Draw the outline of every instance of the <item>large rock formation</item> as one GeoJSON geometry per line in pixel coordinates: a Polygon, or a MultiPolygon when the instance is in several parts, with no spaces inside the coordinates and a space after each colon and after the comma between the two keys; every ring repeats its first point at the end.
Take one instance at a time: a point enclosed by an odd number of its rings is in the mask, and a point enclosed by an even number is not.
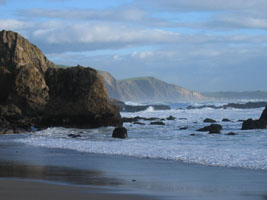
{"type": "Polygon", "coordinates": [[[81,127],[95,127],[111,125],[117,126],[121,124],[119,109],[109,103],[102,79],[94,69],[80,67],[80,66],[67,69],[59,69],[42,54],[41,50],[17,33],[5,30],[0,32],[0,125],[0,129],[15,129],[19,128],[28,129],[33,125],[45,127],[52,126],[81,127]]]}
{"type": "Polygon", "coordinates": [[[141,77],[124,80],[119,81],[115,79],[112,75],[107,72],[100,71],[99,72],[105,81],[105,86],[106,86],[109,97],[123,101],[144,102],[163,102],[161,101],[175,102],[183,100],[202,100],[206,99],[206,97],[197,92],[194,92],[176,85],[166,83],[158,79],[151,77],[141,77]]]}
{"type": "Polygon", "coordinates": [[[80,66],[65,69],[51,68],[47,70],[45,79],[49,89],[49,100],[44,110],[42,124],[56,126],[74,127],[85,128],[92,128],[104,126],[120,125],[120,119],[119,108],[109,103],[103,80],[98,74],[96,70],[88,67],[84,68],[80,66]]]}
{"type": "Polygon", "coordinates": [[[257,120],[249,119],[243,122],[242,126],[242,130],[259,129],[263,129],[267,128],[267,105],[266,107],[263,111],[259,119],[257,120]]]}

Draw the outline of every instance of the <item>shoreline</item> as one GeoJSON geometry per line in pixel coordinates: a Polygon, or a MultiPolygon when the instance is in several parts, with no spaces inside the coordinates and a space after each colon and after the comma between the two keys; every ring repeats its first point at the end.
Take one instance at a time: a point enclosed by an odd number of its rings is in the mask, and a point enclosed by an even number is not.
{"type": "Polygon", "coordinates": [[[21,181],[21,179],[28,181],[41,181],[45,184],[60,185],[71,187],[86,187],[95,190],[101,189],[101,193],[105,193],[111,190],[116,192],[116,194],[131,195],[122,199],[130,199],[136,195],[141,196],[136,199],[144,198],[149,199],[235,199],[249,199],[254,200],[267,198],[267,170],[261,170],[237,168],[217,167],[183,163],[178,161],[153,159],[145,159],[122,156],[114,156],[97,154],[83,153],[72,150],[46,148],[42,147],[35,147],[23,144],[2,140],[0,143],[1,156],[0,154],[0,185],[5,185],[5,179],[9,181],[21,181]]]}

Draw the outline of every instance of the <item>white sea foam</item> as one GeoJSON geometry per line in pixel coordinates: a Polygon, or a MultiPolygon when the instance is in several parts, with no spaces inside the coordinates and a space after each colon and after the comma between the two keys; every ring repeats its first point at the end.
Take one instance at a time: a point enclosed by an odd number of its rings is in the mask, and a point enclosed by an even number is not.
{"type": "Polygon", "coordinates": [[[113,127],[86,130],[59,128],[52,128],[44,130],[23,138],[15,139],[15,141],[37,146],[52,148],[72,149],[83,152],[130,156],[142,158],[152,158],[178,160],[185,162],[216,166],[239,167],[267,170],[267,130],[261,130],[241,131],[241,122],[238,122],[239,119],[256,118],[260,116],[262,109],[246,109],[242,110],[230,109],[216,109],[218,110],[203,108],[205,109],[181,110],[157,111],[150,112],[146,111],[135,113],[121,113],[125,117],[132,117],[136,116],[165,118],[171,115],[177,118],[173,121],[164,121],[165,126],[155,126],[149,125],[150,121],[142,121],[147,125],[135,125],[128,123],[124,124],[128,130],[129,138],[124,140],[118,139],[111,138],[113,127]],[[207,117],[212,118],[218,121],[223,127],[222,135],[210,135],[206,133],[194,131],[208,124],[202,122],[207,117]],[[80,134],[82,138],[69,138],[67,135],[71,133],[80,134]],[[239,134],[235,136],[224,135],[229,132],[235,132],[239,134]],[[224,118],[229,118],[233,122],[220,122],[224,118]],[[180,128],[185,126],[189,128],[186,130],[180,130],[180,128]],[[195,133],[195,136],[191,136],[190,133],[195,133]]]}

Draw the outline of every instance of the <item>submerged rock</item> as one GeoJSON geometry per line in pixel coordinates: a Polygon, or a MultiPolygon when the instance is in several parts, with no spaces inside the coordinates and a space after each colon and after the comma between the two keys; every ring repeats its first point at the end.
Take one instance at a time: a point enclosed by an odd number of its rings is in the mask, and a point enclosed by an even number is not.
{"type": "Polygon", "coordinates": [[[166,120],[175,120],[176,118],[172,116],[168,116],[170,117],[166,118],[166,120]]]}
{"type": "Polygon", "coordinates": [[[158,122],[151,122],[150,125],[164,125],[166,124],[160,121],[156,121],[158,122]]]}
{"type": "Polygon", "coordinates": [[[74,138],[78,138],[82,136],[79,134],[68,134],[68,137],[74,138]]]}
{"type": "Polygon", "coordinates": [[[226,118],[225,118],[221,120],[223,121],[221,122],[230,122],[232,121],[226,118]]]}
{"type": "Polygon", "coordinates": [[[219,134],[222,129],[222,126],[218,124],[211,124],[210,126],[206,126],[203,128],[197,130],[197,131],[204,132],[209,132],[209,134],[219,134]]]}
{"type": "Polygon", "coordinates": [[[228,132],[230,133],[225,134],[230,136],[237,135],[237,133],[232,132],[228,132]]]}
{"type": "Polygon", "coordinates": [[[187,130],[189,128],[187,127],[180,127],[179,130],[187,130]]]}
{"type": "Polygon", "coordinates": [[[145,123],[139,122],[134,122],[133,124],[141,125],[145,125],[145,123]]]}
{"type": "Polygon", "coordinates": [[[123,139],[128,137],[127,133],[127,129],[124,127],[118,127],[114,129],[113,132],[112,137],[115,138],[119,138],[123,139]]]}
{"type": "Polygon", "coordinates": [[[0,128],[30,130],[33,123],[38,128],[45,128],[51,126],[58,126],[84,128],[91,128],[103,126],[117,126],[121,125],[121,121],[119,108],[109,103],[102,79],[94,69],[90,68],[84,68],[80,66],[64,69],[59,69],[42,54],[41,50],[17,33],[5,30],[0,32],[0,123],[0,128]]]}

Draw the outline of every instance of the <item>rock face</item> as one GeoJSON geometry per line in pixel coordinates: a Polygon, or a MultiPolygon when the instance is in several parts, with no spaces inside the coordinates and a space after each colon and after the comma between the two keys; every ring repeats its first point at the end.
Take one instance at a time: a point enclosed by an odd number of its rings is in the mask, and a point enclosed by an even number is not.
{"type": "Polygon", "coordinates": [[[242,130],[260,129],[264,129],[267,128],[267,105],[266,107],[262,113],[259,119],[260,120],[255,120],[251,119],[245,120],[242,125],[242,130]]]}
{"type": "Polygon", "coordinates": [[[106,72],[100,71],[100,73],[103,78],[105,82],[105,86],[106,86],[109,97],[123,101],[144,102],[162,102],[167,101],[172,102],[176,102],[180,100],[202,100],[206,98],[206,97],[197,92],[194,92],[176,85],[170,84],[160,80],[153,77],[140,77],[124,80],[117,81],[112,75],[106,72]]]}
{"type": "Polygon", "coordinates": [[[85,128],[92,128],[104,126],[120,125],[120,116],[118,108],[108,103],[108,99],[102,78],[98,75],[97,71],[89,67],[85,68],[79,66],[65,69],[51,68],[46,71],[46,82],[49,88],[49,96],[50,98],[44,110],[42,124],[46,125],[85,128]]]}
{"type": "Polygon", "coordinates": [[[10,31],[1,31],[0,34],[0,127],[14,130],[18,128],[29,129],[33,124],[44,128],[50,126],[81,127],[95,127],[111,125],[116,126],[121,125],[119,110],[116,106],[109,104],[103,81],[96,71],[90,68],[75,67],[68,69],[59,69],[42,54],[41,50],[17,33],[10,31]]]}
{"type": "Polygon", "coordinates": [[[45,81],[44,76],[48,68],[53,68],[56,66],[47,59],[37,47],[33,45],[27,40],[18,34],[10,31],[0,31],[0,78],[1,82],[0,87],[1,96],[0,101],[1,104],[9,104],[20,105],[19,108],[23,112],[31,115],[36,114],[43,110],[49,98],[49,90],[45,81]]]}
{"type": "Polygon", "coordinates": [[[113,132],[113,133],[112,137],[115,138],[119,138],[124,139],[128,137],[127,133],[127,129],[124,127],[118,127],[114,129],[113,132]]]}

